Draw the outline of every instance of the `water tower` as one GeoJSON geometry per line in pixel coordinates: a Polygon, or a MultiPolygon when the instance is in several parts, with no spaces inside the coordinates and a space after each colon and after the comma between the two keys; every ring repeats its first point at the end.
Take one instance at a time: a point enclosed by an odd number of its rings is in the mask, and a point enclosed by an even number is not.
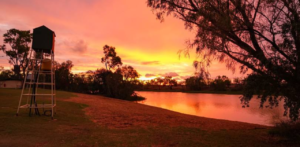
{"type": "Polygon", "coordinates": [[[55,80],[54,57],[54,53],[55,33],[51,30],[45,26],[41,26],[33,29],[33,34],[32,49],[30,55],[29,62],[24,79],[22,90],[16,115],[18,115],[20,108],[25,108],[29,109],[29,116],[31,116],[33,109],[36,115],[40,115],[42,111],[43,115],[51,114],[52,120],[55,109],[54,108],[56,105],[56,101],[55,92],[56,94],[55,85],[55,80]]]}

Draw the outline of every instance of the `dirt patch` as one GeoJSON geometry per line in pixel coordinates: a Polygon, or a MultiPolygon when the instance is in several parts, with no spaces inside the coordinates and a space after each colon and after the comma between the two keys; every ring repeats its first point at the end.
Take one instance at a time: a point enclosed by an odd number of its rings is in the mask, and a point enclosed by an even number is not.
{"type": "Polygon", "coordinates": [[[66,100],[70,101],[89,105],[90,106],[84,109],[85,112],[96,124],[110,128],[129,128],[133,127],[164,126],[175,126],[196,127],[205,130],[235,129],[257,129],[268,128],[265,126],[231,121],[214,119],[195,116],[183,114],[163,109],[136,103],[132,102],[109,98],[101,96],[90,95],[82,94],[76,94],[79,96],[66,100]]]}

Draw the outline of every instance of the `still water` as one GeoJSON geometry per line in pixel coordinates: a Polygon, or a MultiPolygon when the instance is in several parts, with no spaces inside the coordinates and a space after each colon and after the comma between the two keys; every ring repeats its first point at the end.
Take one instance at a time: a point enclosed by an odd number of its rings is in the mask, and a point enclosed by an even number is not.
{"type": "Polygon", "coordinates": [[[272,126],[281,119],[287,119],[283,115],[284,111],[282,102],[278,107],[270,109],[271,108],[259,108],[260,101],[254,97],[250,103],[250,107],[244,108],[243,109],[239,98],[240,95],[211,94],[193,93],[169,92],[140,92],[139,90],[138,94],[146,98],[147,99],[138,103],[140,103],[148,105],[162,108],[182,113],[211,118],[221,119],[251,123],[272,126]]]}

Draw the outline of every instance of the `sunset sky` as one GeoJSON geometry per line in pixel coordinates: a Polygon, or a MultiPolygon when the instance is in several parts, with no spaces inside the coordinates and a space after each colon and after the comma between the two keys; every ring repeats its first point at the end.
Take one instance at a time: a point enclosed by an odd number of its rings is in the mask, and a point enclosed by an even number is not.
{"type": "MultiPolygon", "coordinates": [[[[46,0],[0,0],[0,44],[3,44],[3,34],[8,30],[12,28],[23,30],[31,30],[42,25],[45,25],[56,33],[55,57],[58,62],[69,60],[73,61],[74,66],[72,70],[75,73],[93,70],[104,67],[100,60],[103,55],[102,49],[105,44],[116,47],[116,52],[121,58],[124,65],[131,65],[138,71],[143,79],[152,77],[169,75],[179,79],[183,79],[189,76],[192,76],[195,70],[192,65],[193,61],[196,59],[195,50],[191,50],[191,54],[190,58],[179,57],[177,53],[179,50],[186,49],[186,41],[192,39],[194,35],[193,31],[186,30],[183,22],[171,16],[166,18],[163,24],[159,21],[151,10],[146,4],[146,0],[46,0]]],[[[209,69],[212,78],[218,75],[226,75],[231,78],[243,76],[237,72],[234,74],[230,71],[222,64],[214,63],[209,69]]],[[[12,67],[8,64],[8,59],[2,51],[0,54],[0,66],[4,66],[7,70],[12,67]]]]}

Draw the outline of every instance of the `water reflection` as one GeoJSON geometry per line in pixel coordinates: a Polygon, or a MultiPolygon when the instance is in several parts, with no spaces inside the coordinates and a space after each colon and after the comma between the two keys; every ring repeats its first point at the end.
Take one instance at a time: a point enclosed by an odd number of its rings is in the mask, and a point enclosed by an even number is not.
{"type": "Polygon", "coordinates": [[[278,107],[271,109],[267,108],[261,109],[259,107],[260,101],[257,99],[253,99],[250,103],[250,107],[243,109],[239,99],[240,95],[211,94],[203,94],[172,92],[136,92],[147,99],[145,101],[139,102],[144,104],[158,107],[187,114],[195,115],[200,116],[212,118],[223,119],[237,121],[259,124],[266,125],[272,125],[280,119],[284,119],[283,115],[284,109],[281,102],[278,107]]]}

